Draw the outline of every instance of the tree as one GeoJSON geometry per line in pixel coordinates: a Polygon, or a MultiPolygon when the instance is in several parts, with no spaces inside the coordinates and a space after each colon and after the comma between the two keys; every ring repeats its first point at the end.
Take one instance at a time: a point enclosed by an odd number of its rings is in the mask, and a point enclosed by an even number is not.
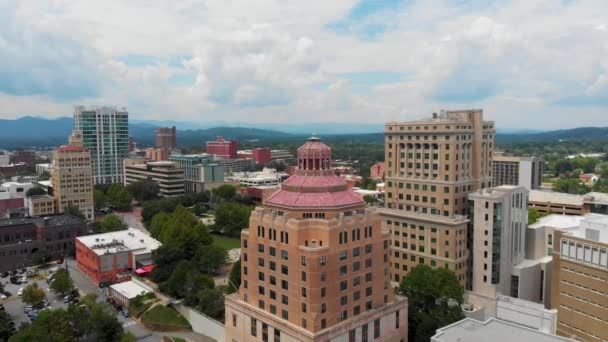
{"type": "Polygon", "coordinates": [[[86,307],[75,305],[69,305],[67,311],[68,320],[72,328],[74,336],[77,340],[84,337],[91,332],[92,326],[89,308],[92,307],[85,304],[86,307]]]}
{"type": "Polygon", "coordinates": [[[64,213],[81,219],[84,220],[86,219],[85,215],[82,213],[77,205],[69,204],[64,207],[64,213]]]}
{"type": "Polygon", "coordinates": [[[154,255],[154,261],[157,265],[152,272],[151,277],[156,283],[160,283],[166,281],[172,274],[176,267],[177,263],[183,260],[187,257],[185,253],[180,246],[174,245],[163,245],[157,249],[154,255]]]}
{"type": "Polygon", "coordinates": [[[99,227],[101,232],[104,233],[122,230],[126,230],[128,227],[121,219],[118,215],[114,214],[110,214],[103,218],[100,223],[99,227]]]}
{"type": "Polygon", "coordinates": [[[237,188],[232,185],[228,184],[224,184],[212,190],[212,194],[220,199],[227,201],[231,200],[235,197],[236,193],[236,189],[237,188]]]}
{"type": "Polygon", "coordinates": [[[213,274],[217,272],[221,267],[225,265],[228,259],[228,253],[224,248],[214,245],[209,246],[203,246],[199,248],[196,252],[195,259],[199,270],[204,273],[209,274],[213,274]]]}
{"type": "MultiPolygon", "coordinates": [[[[608,160],[607,162],[603,162],[597,165],[596,167],[597,171],[602,179],[608,179],[608,160]]],[[[608,156],[608,153],[605,155],[608,156]]]]}
{"type": "Polygon", "coordinates": [[[159,184],[155,181],[151,179],[144,179],[132,183],[127,185],[127,189],[133,197],[140,203],[144,201],[155,199],[157,198],[160,191],[159,184]]]}
{"type": "Polygon", "coordinates": [[[130,210],[132,203],[132,197],[125,187],[119,184],[112,184],[107,190],[106,194],[109,204],[114,208],[120,210],[130,210]]]}
{"type": "Polygon", "coordinates": [[[124,332],[123,326],[117,319],[114,309],[108,303],[96,303],[90,310],[91,331],[95,334],[97,342],[110,341],[119,341],[124,332]]]}
{"type": "Polygon", "coordinates": [[[400,293],[408,297],[408,312],[409,341],[428,341],[435,333],[436,329],[450,324],[464,318],[460,306],[463,302],[463,295],[464,291],[453,272],[443,268],[434,269],[426,265],[421,264],[413,268],[409,274],[402,279],[399,289],[400,293]]]}
{"type": "Polygon", "coordinates": [[[47,297],[43,289],[39,287],[35,281],[34,283],[25,287],[23,291],[22,297],[22,301],[30,305],[34,305],[38,304],[43,301],[47,297]]]}
{"type": "Polygon", "coordinates": [[[378,199],[370,195],[365,195],[364,194],[363,199],[366,203],[367,204],[372,205],[378,203],[379,201],[378,199]]]}
{"type": "Polygon", "coordinates": [[[11,335],[13,334],[9,326],[11,319],[10,315],[6,314],[2,314],[4,315],[0,315],[0,341],[8,341],[11,335]]]}
{"type": "Polygon", "coordinates": [[[582,195],[591,191],[590,187],[586,185],[581,183],[578,179],[568,179],[562,178],[557,181],[554,185],[554,190],[557,192],[582,195]]]}
{"type": "Polygon", "coordinates": [[[176,266],[170,277],[165,282],[161,283],[159,287],[163,292],[175,297],[179,298],[183,298],[187,293],[186,281],[189,273],[193,267],[193,265],[190,261],[186,260],[181,260],[176,266]]]}
{"type": "Polygon", "coordinates": [[[38,181],[46,181],[50,180],[51,176],[49,172],[45,170],[45,171],[42,172],[40,176],[38,176],[38,181]]]}
{"type": "Polygon", "coordinates": [[[172,214],[162,212],[156,215],[150,224],[150,231],[153,237],[154,237],[164,244],[174,244],[185,250],[187,259],[190,259],[201,245],[210,245],[213,241],[204,224],[194,215],[182,206],[178,206],[172,214]]]}
{"type": "Polygon", "coordinates": [[[535,223],[541,218],[547,215],[546,213],[541,213],[535,208],[529,208],[528,211],[528,225],[531,225],[535,223]]]}
{"type": "Polygon", "coordinates": [[[108,203],[107,201],[107,197],[103,190],[98,188],[94,188],[93,193],[93,198],[95,210],[100,210],[107,207],[108,203]]]}
{"type": "Polygon", "coordinates": [[[120,342],[136,342],[137,340],[136,336],[130,332],[124,332],[122,336],[120,342]]]}
{"type": "Polygon", "coordinates": [[[26,192],[26,196],[29,197],[43,195],[47,194],[47,193],[41,186],[37,186],[32,188],[31,188],[26,192]]]}
{"type": "Polygon", "coordinates": [[[235,236],[239,236],[241,229],[248,227],[250,214],[250,209],[246,206],[231,202],[222,202],[217,208],[215,212],[215,225],[216,229],[228,235],[235,236]]]}
{"type": "Polygon", "coordinates": [[[220,290],[213,288],[202,289],[202,290],[198,292],[197,296],[199,304],[198,307],[199,310],[207,315],[217,319],[221,319],[224,314],[224,295],[220,290]]]}
{"type": "Polygon", "coordinates": [[[36,320],[31,324],[20,330],[17,334],[13,335],[9,341],[14,342],[45,341],[54,342],[75,341],[73,330],[70,324],[68,314],[65,309],[55,309],[53,310],[46,310],[40,311],[36,320]]]}
{"type": "Polygon", "coordinates": [[[64,295],[74,290],[74,283],[69,274],[68,270],[64,268],[60,268],[55,274],[53,282],[50,284],[50,288],[54,293],[64,295]]]}
{"type": "Polygon", "coordinates": [[[233,264],[231,271],[228,278],[228,293],[230,294],[236,292],[240,286],[241,282],[241,262],[239,259],[237,262],[233,264]]]}

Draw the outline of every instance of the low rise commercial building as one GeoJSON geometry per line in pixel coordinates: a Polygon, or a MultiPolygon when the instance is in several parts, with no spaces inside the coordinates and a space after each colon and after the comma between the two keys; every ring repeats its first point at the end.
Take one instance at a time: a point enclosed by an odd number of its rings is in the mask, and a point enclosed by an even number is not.
{"type": "Polygon", "coordinates": [[[272,160],[272,156],[270,148],[255,148],[251,150],[239,150],[237,153],[238,158],[251,158],[255,160],[256,164],[269,164],[272,160]]]}
{"type": "Polygon", "coordinates": [[[608,215],[608,194],[599,192],[591,192],[583,195],[583,200],[586,212],[608,215]]]}
{"type": "Polygon", "coordinates": [[[52,216],[32,218],[0,219],[0,272],[8,271],[21,267],[33,265],[46,261],[57,260],[74,253],[74,239],[87,233],[86,222],[70,215],[61,214],[52,216]]]}
{"type": "Polygon", "coordinates": [[[539,213],[550,214],[575,215],[582,215],[589,212],[587,207],[584,204],[583,196],[577,195],[554,192],[535,190],[529,192],[529,207],[536,209],[539,213]]]}
{"type": "Polygon", "coordinates": [[[294,159],[294,155],[290,152],[286,150],[271,150],[271,161],[273,161],[282,162],[287,164],[293,161],[294,159]]]}
{"type": "Polygon", "coordinates": [[[117,302],[121,304],[122,306],[127,307],[129,306],[132,300],[141,295],[144,295],[152,292],[150,288],[143,286],[136,282],[132,281],[128,281],[120,283],[114,284],[109,287],[109,296],[113,298],[117,302]]]}
{"type": "Polygon", "coordinates": [[[545,333],[540,331],[528,328],[524,326],[498,319],[493,318],[483,322],[470,318],[466,318],[462,320],[437,330],[436,334],[431,338],[431,342],[486,342],[490,341],[495,342],[520,341],[549,342],[574,342],[575,340],[545,333]]]}
{"type": "Polygon", "coordinates": [[[29,182],[25,183],[18,182],[14,182],[5,182],[0,184],[0,199],[4,199],[25,198],[27,191],[36,186],[34,183],[29,182]]]}
{"type": "Polygon", "coordinates": [[[251,158],[244,158],[242,159],[215,159],[215,163],[222,166],[224,169],[225,173],[244,172],[253,170],[255,167],[255,160],[251,158]]]}
{"type": "Polygon", "coordinates": [[[227,140],[220,136],[219,135],[215,141],[207,141],[206,144],[206,150],[205,150],[207,154],[215,155],[220,158],[231,159],[237,159],[237,152],[238,142],[234,140],[227,140]]]}
{"type": "Polygon", "coordinates": [[[51,165],[50,163],[43,163],[41,164],[36,164],[36,174],[39,176],[43,174],[45,172],[50,173],[51,165]]]}
{"type": "Polygon", "coordinates": [[[167,161],[143,162],[137,159],[128,159],[123,161],[124,173],[124,185],[126,186],[135,182],[148,179],[156,182],[159,186],[159,196],[168,197],[180,195],[184,193],[184,170],[179,167],[176,163],[167,161]]]}
{"type": "Polygon", "coordinates": [[[25,206],[28,210],[28,214],[30,217],[45,216],[51,215],[55,214],[56,210],[55,206],[55,202],[52,196],[45,194],[46,195],[41,195],[26,197],[25,202],[25,206]]]}
{"type": "Polygon", "coordinates": [[[288,178],[288,174],[279,172],[275,169],[268,168],[264,168],[261,172],[236,172],[225,177],[227,181],[239,183],[241,187],[275,186],[277,186],[284,180],[288,178]]]}
{"type": "Polygon", "coordinates": [[[125,230],[101,234],[83,236],[76,238],[76,258],[77,266],[90,280],[96,284],[105,283],[113,283],[131,280],[132,272],[137,268],[153,264],[153,254],[161,245],[161,243],[138,229],[130,228],[125,230]]]}
{"type": "Polygon", "coordinates": [[[169,150],[166,148],[147,148],[145,151],[145,155],[146,159],[153,161],[167,161],[169,157],[169,150]]]}

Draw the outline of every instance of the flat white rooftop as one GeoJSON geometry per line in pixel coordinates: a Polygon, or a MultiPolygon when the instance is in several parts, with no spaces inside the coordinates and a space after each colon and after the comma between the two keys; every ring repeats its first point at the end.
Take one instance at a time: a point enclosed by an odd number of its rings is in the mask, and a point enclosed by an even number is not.
{"type": "Polygon", "coordinates": [[[565,232],[567,234],[578,238],[587,239],[603,243],[608,243],[608,215],[591,213],[583,216],[562,215],[554,214],[543,217],[536,223],[528,227],[531,229],[536,229],[544,227],[548,227],[565,232]]]}
{"type": "Polygon", "coordinates": [[[130,300],[140,295],[146,294],[150,292],[149,290],[132,281],[128,281],[126,282],[118,283],[110,286],[113,290],[117,292],[126,298],[130,300]]]}
{"type": "Polygon", "coordinates": [[[535,223],[529,226],[530,229],[536,229],[544,227],[549,227],[557,229],[573,228],[580,226],[580,222],[585,218],[584,216],[572,215],[551,214],[541,218],[535,223]]]}
{"type": "Polygon", "coordinates": [[[451,325],[438,329],[436,335],[431,338],[431,342],[497,342],[518,341],[551,342],[576,341],[571,339],[545,333],[516,324],[493,318],[483,322],[478,321],[470,318],[466,318],[451,325]]]}
{"type": "Polygon", "coordinates": [[[564,193],[535,190],[531,190],[529,194],[529,202],[545,202],[559,204],[578,206],[583,206],[583,196],[581,195],[566,194],[564,193]]]}
{"type": "Polygon", "coordinates": [[[160,242],[139,230],[132,228],[114,232],[77,237],[76,239],[93,251],[98,255],[111,254],[124,251],[130,251],[135,254],[145,254],[157,249],[162,245],[160,242]]]}

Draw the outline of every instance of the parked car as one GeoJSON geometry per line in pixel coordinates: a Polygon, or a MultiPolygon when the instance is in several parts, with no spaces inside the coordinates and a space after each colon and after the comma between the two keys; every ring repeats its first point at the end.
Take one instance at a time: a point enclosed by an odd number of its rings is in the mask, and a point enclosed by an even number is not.
{"type": "Polygon", "coordinates": [[[11,276],[9,280],[11,284],[19,285],[20,283],[20,278],[17,276],[11,276]]]}
{"type": "Polygon", "coordinates": [[[21,282],[19,283],[24,284],[28,282],[28,280],[26,276],[24,276],[18,280],[21,282]]]}
{"type": "Polygon", "coordinates": [[[18,270],[18,273],[21,274],[26,273],[27,269],[26,271],[26,268],[22,268],[18,270]]]}
{"type": "Polygon", "coordinates": [[[23,295],[23,287],[21,287],[18,291],[17,295],[20,297],[23,295]]]}
{"type": "Polygon", "coordinates": [[[4,305],[2,304],[0,304],[0,311],[4,311],[5,309],[4,305]]]}
{"type": "Polygon", "coordinates": [[[7,271],[3,272],[0,274],[0,277],[5,278],[9,276],[9,272],[7,271]]]}
{"type": "Polygon", "coordinates": [[[5,294],[0,294],[0,300],[4,300],[8,298],[5,294]]]}
{"type": "Polygon", "coordinates": [[[11,270],[9,273],[9,275],[13,276],[17,275],[17,271],[15,270],[11,270]]]}
{"type": "Polygon", "coordinates": [[[128,318],[129,317],[129,313],[128,310],[125,309],[120,312],[120,313],[124,318],[128,318]]]}

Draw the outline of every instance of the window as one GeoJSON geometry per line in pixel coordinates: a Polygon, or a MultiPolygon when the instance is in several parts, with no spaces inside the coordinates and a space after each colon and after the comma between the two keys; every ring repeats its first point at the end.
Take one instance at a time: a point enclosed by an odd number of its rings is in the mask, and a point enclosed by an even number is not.
{"type": "Polygon", "coordinates": [[[360,276],[355,276],[357,277],[353,278],[353,286],[357,286],[360,285],[360,276]]]}
{"type": "Polygon", "coordinates": [[[285,265],[281,265],[281,273],[285,275],[288,275],[288,267],[285,265]]]}
{"type": "Polygon", "coordinates": [[[269,254],[272,256],[276,256],[276,248],[274,247],[269,247],[269,254]]]}
{"type": "Polygon", "coordinates": [[[325,282],[326,280],[326,272],[322,271],[324,272],[321,272],[320,276],[321,282],[325,282]]]}
{"type": "Polygon", "coordinates": [[[360,262],[356,261],[358,262],[354,262],[353,265],[353,272],[356,272],[360,270],[360,262]]]}
{"type": "Polygon", "coordinates": [[[275,328],[274,329],[274,342],[280,342],[281,338],[281,334],[280,330],[279,330],[275,328]]]}
{"type": "Polygon", "coordinates": [[[262,244],[258,244],[258,252],[263,253],[264,253],[264,245],[262,244]]]}
{"type": "Polygon", "coordinates": [[[232,321],[233,327],[236,327],[237,325],[237,318],[236,314],[232,314],[232,321]]]}
{"type": "Polygon", "coordinates": [[[362,326],[362,342],[368,342],[368,325],[366,324],[362,326]]]}
{"type": "Polygon", "coordinates": [[[322,266],[326,265],[326,258],[325,256],[321,256],[320,259],[320,265],[322,266]]]}
{"type": "Polygon", "coordinates": [[[321,313],[326,313],[326,303],[322,303],[321,306],[321,313]]]}
{"type": "Polygon", "coordinates": [[[306,303],[302,303],[301,305],[301,309],[303,313],[306,313],[307,311],[307,307],[306,303]]]}
{"type": "Polygon", "coordinates": [[[264,273],[262,272],[258,272],[258,277],[259,281],[264,281],[265,277],[264,273]]]}
{"type": "Polygon", "coordinates": [[[306,287],[302,287],[301,289],[302,297],[305,298],[307,297],[307,289],[306,287]]]}
{"type": "Polygon", "coordinates": [[[372,287],[367,287],[366,290],[366,296],[371,296],[372,294],[372,287]]]}
{"type": "Polygon", "coordinates": [[[259,286],[259,293],[260,295],[264,295],[265,293],[265,288],[263,286],[259,286]]]}
{"type": "Polygon", "coordinates": [[[344,265],[340,267],[340,276],[344,276],[347,275],[348,271],[347,272],[347,267],[348,266],[344,265]]]}
{"type": "Polygon", "coordinates": [[[264,310],[265,308],[265,302],[263,300],[259,300],[258,305],[260,309],[264,310]]]}
{"type": "Polygon", "coordinates": [[[276,277],[271,275],[270,278],[270,284],[272,285],[276,285],[276,277]]]}
{"type": "Polygon", "coordinates": [[[346,280],[344,280],[340,282],[340,290],[343,291],[347,289],[348,287],[348,281],[346,280]]]}
{"type": "Polygon", "coordinates": [[[360,248],[358,247],[354,248],[353,249],[353,257],[358,257],[360,254],[360,248]]]}
{"type": "Polygon", "coordinates": [[[282,310],[282,318],[286,320],[288,320],[289,315],[287,310],[282,310]]]}
{"type": "Polygon", "coordinates": [[[365,251],[367,255],[368,254],[372,252],[372,246],[371,244],[367,244],[365,247],[365,251]]]}
{"type": "Polygon", "coordinates": [[[264,267],[264,259],[262,258],[258,258],[258,266],[263,267],[264,267]]]}
{"type": "Polygon", "coordinates": [[[324,287],[322,288],[321,289],[321,296],[323,299],[326,295],[326,288],[324,287]]]}
{"type": "Polygon", "coordinates": [[[340,260],[345,260],[347,257],[347,251],[345,250],[341,251],[340,250],[339,256],[340,260]]]}
{"type": "Polygon", "coordinates": [[[269,297],[274,300],[276,300],[276,292],[274,290],[270,290],[269,297]]]}
{"type": "Polygon", "coordinates": [[[348,318],[348,314],[346,310],[345,310],[341,312],[340,316],[340,320],[343,321],[347,319],[348,318]]]}
{"type": "Polygon", "coordinates": [[[353,301],[356,301],[360,299],[360,291],[357,291],[353,293],[353,301]]]}
{"type": "Polygon", "coordinates": [[[354,329],[349,331],[349,342],[356,342],[356,329],[355,331],[354,329]]]}
{"type": "Polygon", "coordinates": [[[270,270],[275,271],[276,271],[276,263],[274,261],[270,261],[269,264],[269,266],[270,270]]]}
{"type": "Polygon", "coordinates": [[[342,306],[347,305],[348,301],[348,297],[346,296],[342,296],[340,299],[340,303],[342,306]]]}
{"type": "Polygon", "coordinates": [[[289,303],[288,297],[286,295],[282,295],[282,304],[288,305],[289,303]]]}
{"type": "Polygon", "coordinates": [[[282,289],[287,290],[288,290],[288,281],[286,280],[281,280],[281,285],[282,289]]]}
{"type": "Polygon", "coordinates": [[[372,281],[372,273],[370,272],[368,273],[366,273],[365,278],[366,282],[368,282],[372,281]]]}
{"type": "Polygon", "coordinates": [[[374,339],[376,339],[380,337],[380,321],[381,320],[377,319],[375,320],[374,321],[374,339]]]}
{"type": "Polygon", "coordinates": [[[251,318],[250,328],[250,332],[252,336],[256,337],[257,335],[257,320],[255,318],[251,318]]]}
{"type": "Polygon", "coordinates": [[[301,256],[301,264],[302,266],[306,266],[306,256],[301,256]]]}
{"type": "Polygon", "coordinates": [[[281,250],[281,259],[286,260],[288,260],[288,251],[284,250],[281,250]]]}

